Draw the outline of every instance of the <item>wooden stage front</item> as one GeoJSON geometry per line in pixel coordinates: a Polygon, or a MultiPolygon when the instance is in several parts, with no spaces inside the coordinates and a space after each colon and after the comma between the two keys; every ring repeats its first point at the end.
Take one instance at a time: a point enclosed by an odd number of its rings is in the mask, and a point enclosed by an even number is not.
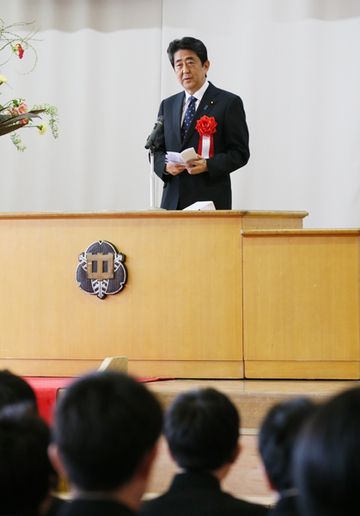
{"type": "Polygon", "coordinates": [[[184,212],[152,211],[150,212],[117,213],[0,214],[1,264],[2,275],[0,365],[26,376],[75,376],[98,366],[105,357],[127,356],[129,371],[140,376],[162,376],[180,378],[227,378],[360,379],[360,230],[303,230],[304,212],[262,212],[236,211],[184,212]],[[88,252],[89,246],[100,241],[111,242],[126,259],[128,282],[120,294],[102,299],[80,290],[76,278],[77,271],[95,257],[102,263],[109,252],[88,252]]]}

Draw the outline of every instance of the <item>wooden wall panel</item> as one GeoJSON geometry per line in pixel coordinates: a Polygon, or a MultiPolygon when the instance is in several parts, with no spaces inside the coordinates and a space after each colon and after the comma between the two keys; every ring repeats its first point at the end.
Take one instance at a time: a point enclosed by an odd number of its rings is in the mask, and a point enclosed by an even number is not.
{"type": "Polygon", "coordinates": [[[358,378],[360,354],[359,335],[360,304],[359,299],[359,266],[360,262],[359,245],[359,231],[313,231],[250,232],[244,236],[244,348],[247,377],[280,377],[358,378]]]}

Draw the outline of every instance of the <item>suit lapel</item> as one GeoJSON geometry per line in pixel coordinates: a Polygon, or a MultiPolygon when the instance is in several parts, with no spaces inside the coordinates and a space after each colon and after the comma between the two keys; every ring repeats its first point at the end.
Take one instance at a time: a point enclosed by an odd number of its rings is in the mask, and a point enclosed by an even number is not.
{"type": "Polygon", "coordinates": [[[209,86],[205,92],[204,96],[203,96],[198,109],[196,113],[196,119],[200,118],[205,115],[210,117],[212,112],[213,108],[217,101],[217,97],[219,90],[211,83],[209,83],[209,86]]]}
{"type": "Polygon", "coordinates": [[[179,93],[175,98],[173,109],[172,117],[172,127],[174,128],[176,140],[178,142],[178,146],[181,147],[182,143],[181,134],[181,120],[185,93],[179,93]]]}

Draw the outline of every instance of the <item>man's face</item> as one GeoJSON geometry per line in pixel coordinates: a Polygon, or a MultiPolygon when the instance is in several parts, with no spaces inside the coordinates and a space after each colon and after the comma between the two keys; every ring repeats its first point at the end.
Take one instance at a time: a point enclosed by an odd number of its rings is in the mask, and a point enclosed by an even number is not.
{"type": "Polygon", "coordinates": [[[174,55],[174,69],[179,81],[187,92],[191,95],[201,88],[206,79],[206,75],[210,65],[208,59],[203,65],[200,59],[194,51],[190,50],[178,50],[174,55]]]}

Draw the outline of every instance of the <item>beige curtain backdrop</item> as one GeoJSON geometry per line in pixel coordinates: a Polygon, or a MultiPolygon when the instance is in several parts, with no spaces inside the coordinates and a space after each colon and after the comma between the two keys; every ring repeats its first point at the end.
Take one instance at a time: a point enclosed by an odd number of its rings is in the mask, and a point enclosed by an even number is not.
{"type": "MultiPolygon", "coordinates": [[[[360,227],[360,73],[358,54],[360,46],[360,1],[345,0],[144,0],[0,0],[0,16],[6,23],[34,20],[37,33],[38,66],[31,74],[14,59],[0,68],[9,79],[9,88],[3,88],[0,103],[8,97],[26,97],[29,103],[49,102],[59,107],[61,137],[55,142],[49,135],[42,137],[28,130],[22,133],[28,150],[19,154],[6,136],[0,139],[0,211],[81,211],[146,210],[149,206],[149,168],[144,143],[154,123],[161,98],[177,92],[179,88],[166,56],[167,43],[174,38],[189,34],[203,39],[208,48],[211,65],[208,78],[218,86],[236,92],[243,98],[251,136],[251,160],[245,168],[233,174],[233,208],[238,209],[269,210],[309,210],[310,216],[304,224],[308,227],[360,227]]],[[[162,184],[156,180],[156,197],[159,204],[162,184]]]]}

